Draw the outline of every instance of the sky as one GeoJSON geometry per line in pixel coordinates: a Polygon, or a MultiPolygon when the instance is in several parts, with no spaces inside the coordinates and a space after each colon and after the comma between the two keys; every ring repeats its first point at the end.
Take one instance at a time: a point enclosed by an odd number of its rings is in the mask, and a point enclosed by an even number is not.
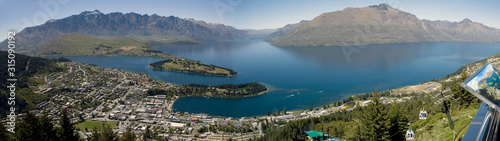
{"type": "Polygon", "coordinates": [[[500,28],[500,2],[493,0],[480,0],[476,1],[466,0],[356,0],[141,0],[87,0],[83,1],[71,0],[0,0],[0,39],[6,39],[8,31],[14,30],[18,32],[27,27],[39,25],[50,19],[59,19],[80,13],[84,11],[92,11],[96,9],[104,13],[118,12],[127,13],[132,12],[140,14],[156,14],[162,16],[176,16],[182,18],[191,18],[208,22],[219,23],[232,26],[239,29],[272,29],[282,27],[287,24],[300,22],[302,20],[310,20],[322,13],[342,10],[347,7],[364,7],[386,3],[397,9],[411,13],[421,19],[438,20],[459,21],[468,18],[475,22],[479,22],[491,27],[500,28]]]}
{"type": "Polygon", "coordinates": [[[479,88],[479,82],[486,77],[487,77],[487,72],[490,71],[494,71],[492,66],[493,65],[489,64],[480,72],[471,80],[466,84],[474,90],[477,91],[479,88]]]}

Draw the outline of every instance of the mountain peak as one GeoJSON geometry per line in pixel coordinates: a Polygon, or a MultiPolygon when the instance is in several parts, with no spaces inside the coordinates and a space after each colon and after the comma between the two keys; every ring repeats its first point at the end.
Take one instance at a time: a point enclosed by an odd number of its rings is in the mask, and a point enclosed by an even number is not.
{"type": "Polygon", "coordinates": [[[372,8],[376,8],[378,10],[384,10],[393,9],[390,5],[386,3],[382,3],[382,4],[369,6],[372,8]]]}
{"type": "Polygon", "coordinates": [[[96,9],[93,11],[85,11],[80,14],[81,15],[95,15],[104,14],[100,12],[100,11],[96,9]]]}
{"type": "Polygon", "coordinates": [[[466,18],[459,23],[472,23],[472,21],[470,19],[466,18]]]}

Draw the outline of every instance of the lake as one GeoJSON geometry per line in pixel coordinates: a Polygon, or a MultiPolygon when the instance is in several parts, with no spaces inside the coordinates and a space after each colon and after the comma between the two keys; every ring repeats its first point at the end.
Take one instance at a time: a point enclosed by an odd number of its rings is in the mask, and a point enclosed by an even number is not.
{"type": "Polygon", "coordinates": [[[177,111],[195,113],[206,113],[216,116],[238,117],[260,115],[266,115],[267,111],[305,109],[333,103],[356,93],[372,92],[376,89],[381,90],[392,89],[440,78],[454,72],[463,65],[480,60],[500,52],[500,44],[459,42],[417,43],[386,44],[343,47],[322,47],[284,48],[271,46],[269,43],[258,40],[235,42],[217,42],[198,45],[157,45],[152,48],[170,54],[194,60],[199,60],[206,64],[212,64],[232,69],[238,72],[237,76],[229,77],[213,76],[155,70],[149,68],[148,64],[162,60],[157,58],[137,57],[67,57],[75,61],[96,65],[107,68],[115,68],[146,73],[154,79],[180,84],[188,84],[193,83],[213,85],[224,84],[235,84],[251,82],[259,82],[269,87],[271,91],[264,95],[239,99],[192,97],[180,98],[175,102],[174,107],[177,111]],[[354,52],[349,55],[343,52],[342,48],[354,52]]]}

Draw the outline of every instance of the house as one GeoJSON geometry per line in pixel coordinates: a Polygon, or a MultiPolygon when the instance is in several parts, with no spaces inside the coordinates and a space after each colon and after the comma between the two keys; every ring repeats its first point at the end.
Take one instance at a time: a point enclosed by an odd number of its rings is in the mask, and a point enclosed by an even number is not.
{"type": "Polygon", "coordinates": [[[156,97],[159,99],[166,99],[166,95],[157,95],[156,97]]]}
{"type": "Polygon", "coordinates": [[[283,120],[290,119],[294,117],[293,115],[282,115],[284,116],[279,116],[275,118],[278,120],[283,120]]]}
{"type": "Polygon", "coordinates": [[[213,123],[215,122],[211,119],[203,119],[202,121],[205,123],[213,123]]]}
{"type": "Polygon", "coordinates": [[[96,117],[101,118],[105,117],[105,115],[104,114],[100,114],[100,113],[96,115],[96,117]]]}
{"type": "Polygon", "coordinates": [[[198,117],[196,118],[203,119],[208,118],[208,114],[202,114],[204,113],[200,114],[196,114],[192,117],[198,117]]]}
{"type": "Polygon", "coordinates": [[[119,117],[119,120],[124,121],[129,117],[125,115],[123,115],[119,117]]]}
{"type": "Polygon", "coordinates": [[[106,122],[106,119],[104,118],[96,118],[94,119],[95,121],[106,122]]]}
{"type": "Polygon", "coordinates": [[[368,106],[370,102],[373,102],[370,100],[368,100],[363,102],[359,105],[363,107],[364,106],[368,106]]]}

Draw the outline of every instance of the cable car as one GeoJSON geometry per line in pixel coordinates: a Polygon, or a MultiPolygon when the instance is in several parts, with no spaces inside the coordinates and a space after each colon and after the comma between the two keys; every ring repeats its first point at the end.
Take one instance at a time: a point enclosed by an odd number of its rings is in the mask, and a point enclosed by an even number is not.
{"type": "Polygon", "coordinates": [[[408,129],[406,132],[406,136],[405,134],[406,140],[415,140],[415,130],[411,129],[408,129]]]}

